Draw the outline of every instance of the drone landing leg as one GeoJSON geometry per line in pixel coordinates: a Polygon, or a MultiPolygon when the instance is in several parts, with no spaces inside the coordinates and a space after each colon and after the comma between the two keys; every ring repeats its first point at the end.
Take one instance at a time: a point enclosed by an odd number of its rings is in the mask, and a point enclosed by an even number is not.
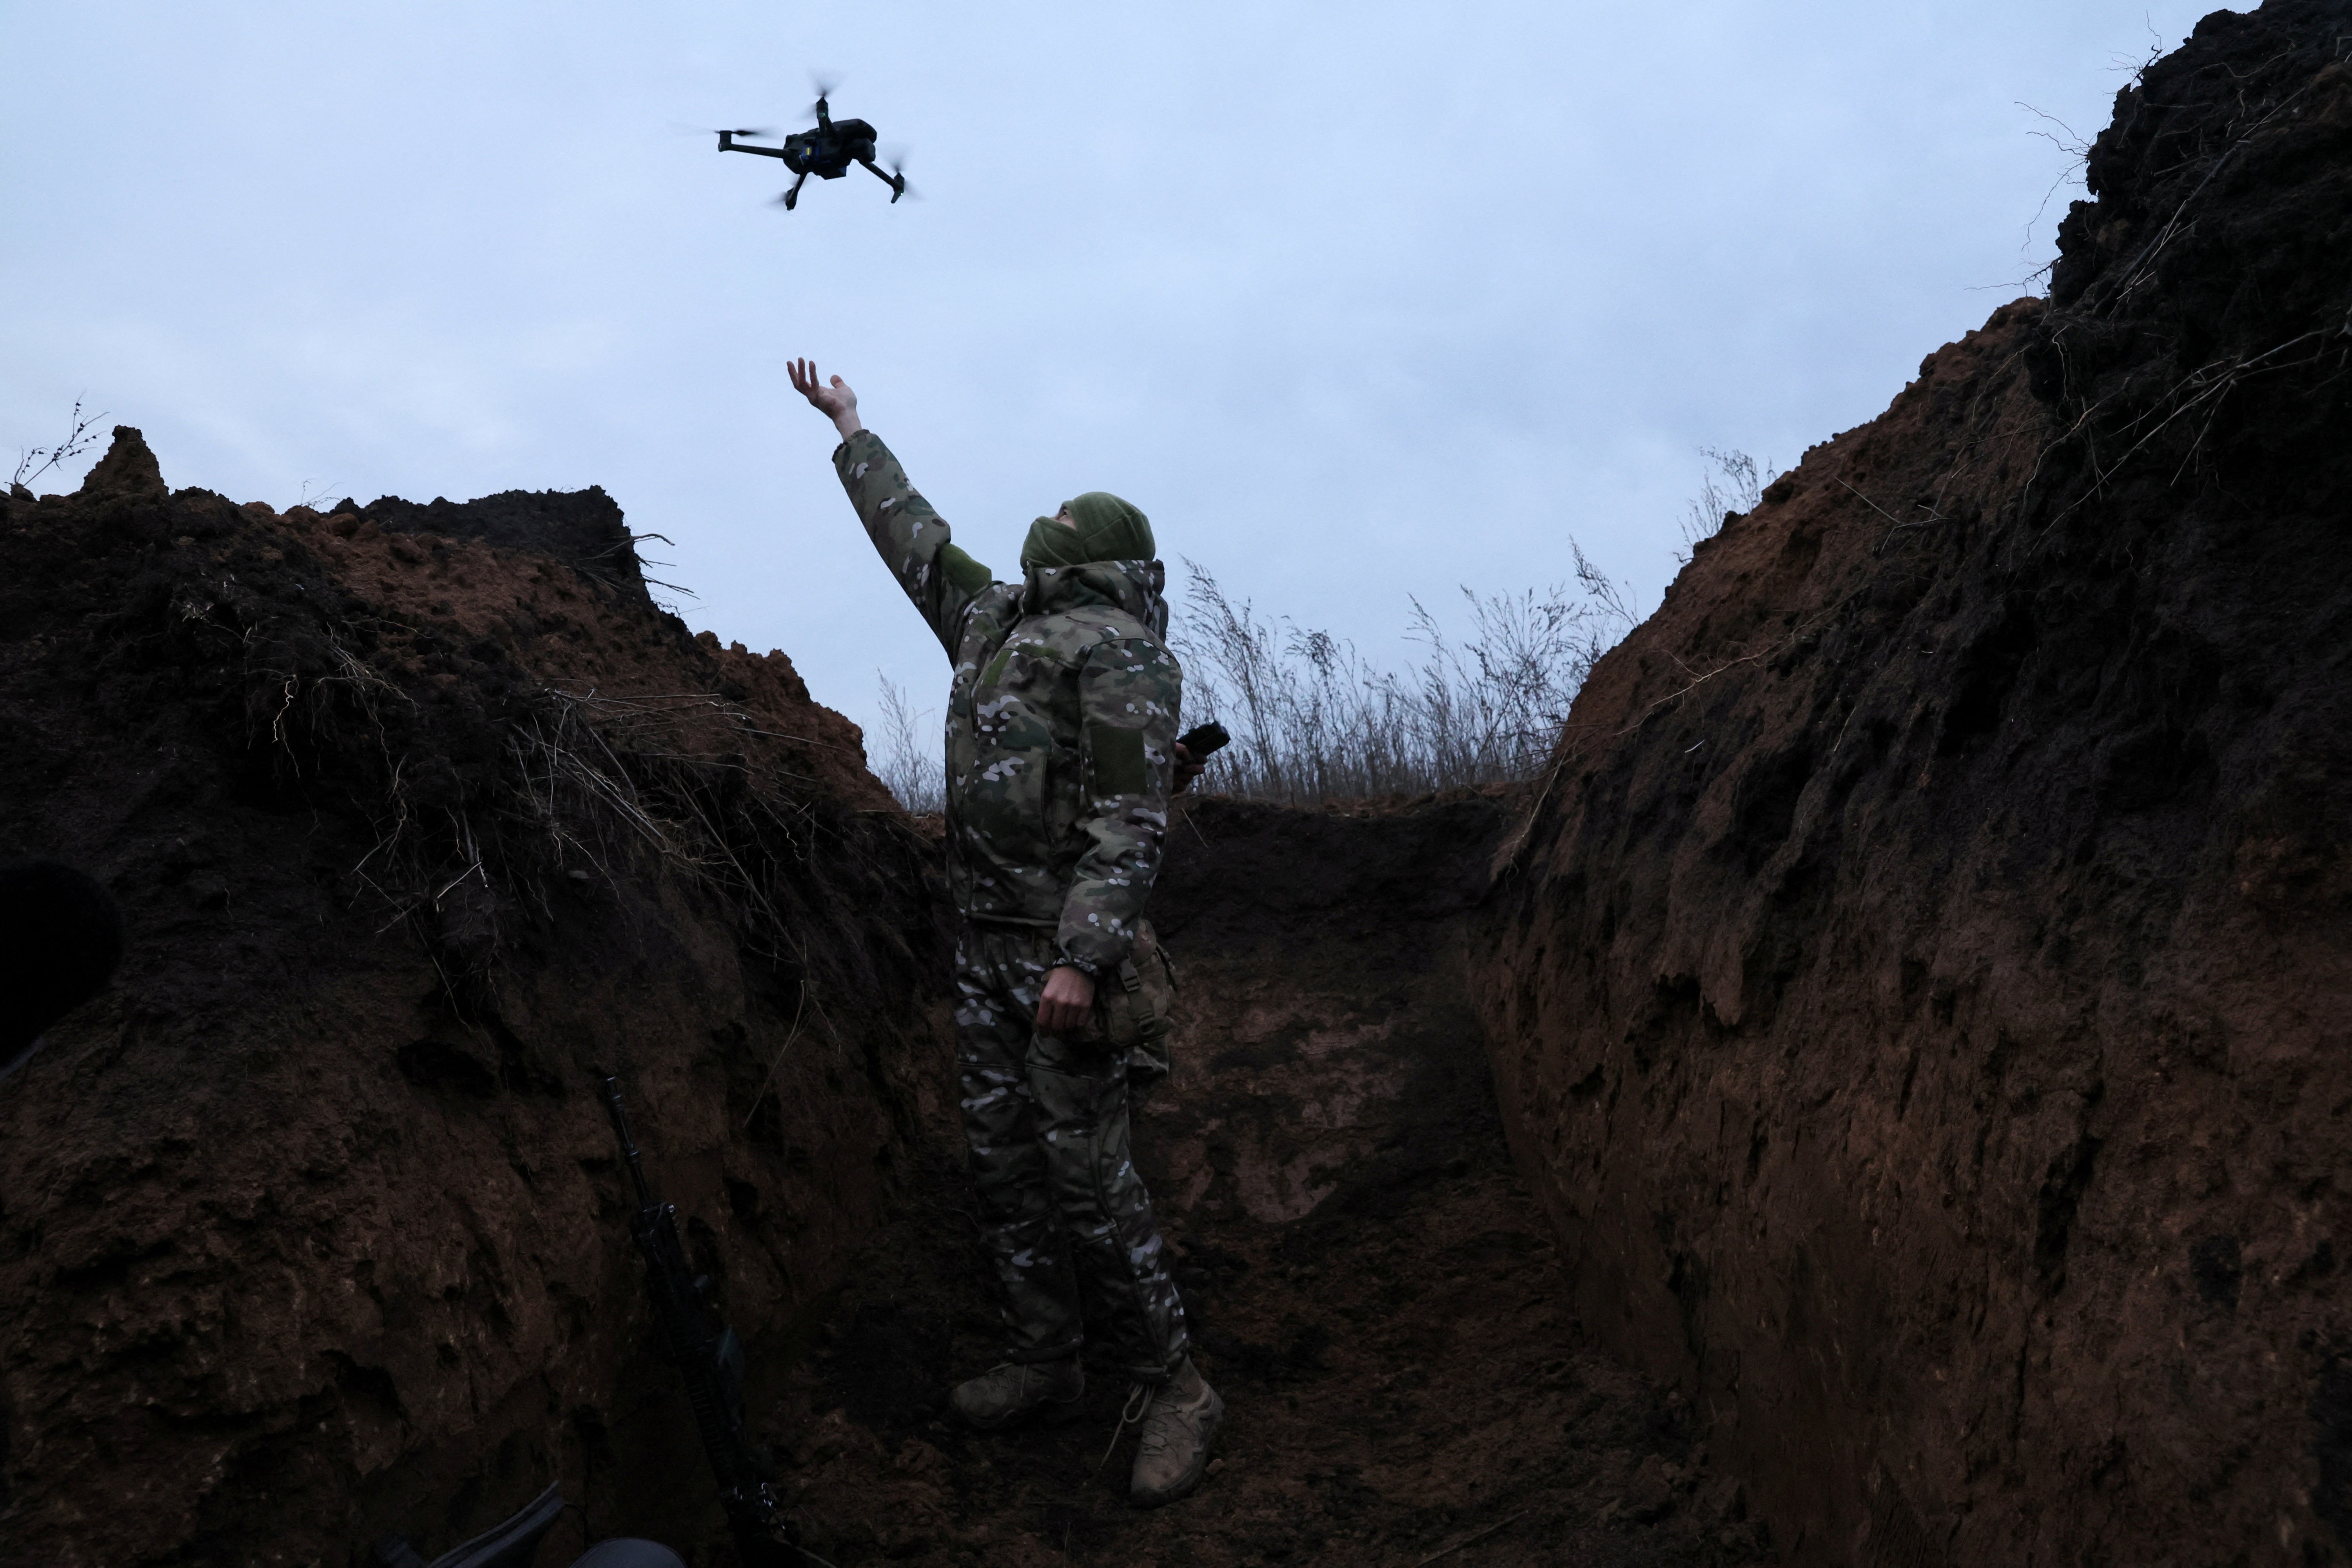
{"type": "Polygon", "coordinates": [[[803,172],[784,195],[782,201],[788,211],[793,210],[802,187],[808,176],[803,172]]]}
{"type": "Polygon", "coordinates": [[[893,192],[891,201],[894,205],[904,193],[905,184],[903,174],[896,176],[886,174],[869,159],[857,159],[860,164],[890,187],[893,192]]]}

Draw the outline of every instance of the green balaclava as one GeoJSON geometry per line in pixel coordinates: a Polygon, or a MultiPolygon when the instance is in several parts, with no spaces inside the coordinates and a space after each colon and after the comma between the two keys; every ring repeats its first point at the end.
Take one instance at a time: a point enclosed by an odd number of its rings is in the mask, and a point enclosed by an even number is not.
{"type": "Polygon", "coordinates": [[[1034,521],[1024,543],[1020,560],[1024,570],[1041,567],[1063,567],[1103,561],[1155,559],[1156,547],[1147,516],[1133,505],[1108,492],[1085,492],[1064,504],[1076,527],[1042,517],[1034,521]]]}

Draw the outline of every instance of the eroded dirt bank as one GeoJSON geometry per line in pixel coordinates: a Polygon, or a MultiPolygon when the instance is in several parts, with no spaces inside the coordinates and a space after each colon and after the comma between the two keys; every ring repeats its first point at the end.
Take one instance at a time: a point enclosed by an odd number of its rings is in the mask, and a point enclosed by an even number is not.
{"type": "Polygon", "coordinates": [[[1790,1561],[1827,1563],[2341,1562],[2352,1545],[2352,1328],[2343,1288],[2352,1037],[2352,6],[2275,0],[2250,16],[2219,13],[2116,101],[2045,301],[2021,301],[1936,355],[1880,419],[1817,448],[1696,556],[1656,616],[1594,671],[1531,822],[1501,857],[1480,984],[1506,1124],[1563,1237],[1573,1305],[1602,1340],[1693,1394],[1718,1459],[1744,1474],[1790,1561]]]}
{"type": "Polygon", "coordinates": [[[1066,1427],[972,1435],[942,1417],[946,1387],[994,1360],[993,1283],[975,1241],[951,1110],[932,1121],[921,1201],[869,1247],[777,1415],[781,1446],[796,1459],[789,1488],[815,1548],[838,1563],[1199,1565],[1344,1563],[1410,1568],[1453,1546],[1448,1564],[1733,1564],[1770,1561],[1737,1483],[1713,1468],[1683,1405],[1597,1348],[1578,1322],[1554,1237],[1506,1153],[1465,979],[1465,926],[1511,802],[1470,796],[1381,810],[1314,812],[1206,800],[1180,816],[1152,912],[1183,970],[1175,1073],[1139,1120],[1137,1147],[1179,1262],[1202,1368],[1229,1401],[1222,1458],[1196,1497],[1147,1514],[1124,1500],[1130,1442],[1097,1471],[1125,1388],[1097,1377],[1084,1418],[1066,1427]]]}
{"type": "Polygon", "coordinates": [[[764,1366],[780,1367],[783,1329],[827,1293],[891,1192],[908,1134],[943,1086],[936,1001],[944,972],[931,855],[864,770],[855,729],[811,701],[787,660],[698,640],[649,601],[620,511],[599,491],[284,514],[165,485],[136,432],[123,431],[77,497],[0,500],[0,858],[55,854],[95,871],[125,904],[132,942],[119,981],[0,1091],[1,1561],[35,1565],[340,1563],[395,1526],[438,1552],[560,1478],[607,1529],[691,1541],[717,1516],[668,1373],[649,1352],[642,1287],[592,1066],[620,1072],[661,1184],[694,1219],[688,1233],[764,1366]]]}

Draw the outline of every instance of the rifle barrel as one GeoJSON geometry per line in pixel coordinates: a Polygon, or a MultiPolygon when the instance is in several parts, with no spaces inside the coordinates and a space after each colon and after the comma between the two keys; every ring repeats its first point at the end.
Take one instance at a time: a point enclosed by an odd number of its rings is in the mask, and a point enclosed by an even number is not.
{"type": "Polygon", "coordinates": [[[803,1554],[763,1473],[765,1461],[757,1456],[742,1429],[740,1382],[731,1384],[719,1348],[722,1340],[732,1340],[731,1331],[714,1336],[670,1206],[654,1199],[627,1122],[615,1078],[603,1076],[603,1096],[641,1203],[631,1230],[646,1267],[646,1284],[720,1493],[720,1501],[744,1568],[790,1568],[803,1554]]]}
{"type": "Polygon", "coordinates": [[[623,1106],[615,1078],[606,1075],[603,1079],[604,1099],[617,1136],[641,1208],[654,1206],[656,1201],[643,1170],[641,1155],[633,1140],[623,1106]]]}

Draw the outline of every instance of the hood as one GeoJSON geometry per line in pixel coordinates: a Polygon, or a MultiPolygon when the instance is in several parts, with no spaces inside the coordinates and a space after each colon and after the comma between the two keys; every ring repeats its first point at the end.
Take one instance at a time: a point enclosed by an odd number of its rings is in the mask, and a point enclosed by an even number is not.
{"type": "Polygon", "coordinates": [[[1157,556],[1156,543],[1147,517],[1139,508],[1108,491],[1088,491],[1062,503],[1066,524],[1041,516],[1032,526],[1020,556],[1023,567],[1071,565],[1106,561],[1145,560],[1157,556]]]}
{"type": "Polygon", "coordinates": [[[1155,637],[1165,637],[1168,612],[1163,595],[1165,576],[1163,564],[1156,560],[1098,561],[1072,566],[1032,566],[1026,570],[1021,606],[1024,616],[1052,615],[1095,606],[1113,607],[1129,614],[1150,627],[1155,637]]]}

